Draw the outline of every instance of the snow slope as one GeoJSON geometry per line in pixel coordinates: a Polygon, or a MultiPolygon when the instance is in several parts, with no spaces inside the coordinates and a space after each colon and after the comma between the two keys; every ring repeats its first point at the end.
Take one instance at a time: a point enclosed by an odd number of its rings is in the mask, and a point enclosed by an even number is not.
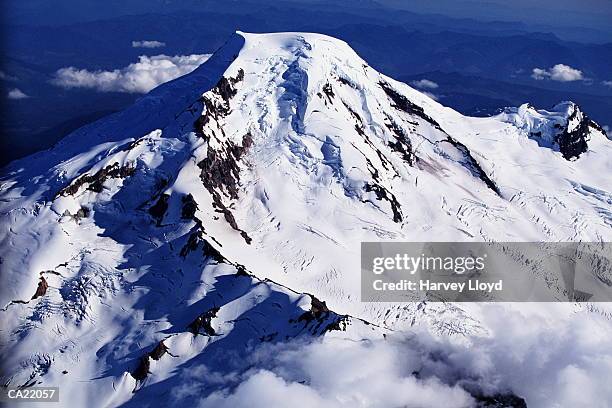
{"type": "MultiPolygon", "coordinates": [[[[361,241],[609,241],[612,237],[612,143],[578,106],[567,101],[546,112],[526,105],[489,118],[467,118],[402,83],[374,71],[346,43],[323,35],[302,33],[248,34],[238,32],[194,72],[158,87],[126,110],[77,130],[52,149],[16,162],[5,168],[0,189],[1,225],[3,383],[14,385],[59,385],[72,404],[104,406],[143,405],[161,401],[190,402],[223,388],[208,376],[198,377],[199,395],[177,393],[187,374],[202,364],[228,376],[262,343],[309,341],[317,337],[371,340],[424,323],[435,335],[465,338],[487,335],[487,305],[432,304],[421,298],[406,304],[360,303],[359,247],[361,241]]],[[[576,314],[610,316],[607,306],[548,305],[539,310],[512,305],[508,309],[546,319],[562,320],[576,314]]],[[[481,394],[515,392],[504,387],[455,389],[442,374],[436,374],[458,406],[474,405],[481,394]]],[[[585,282],[604,282],[603,292],[610,294],[612,276],[586,276],[585,282]]],[[[556,290],[539,281],[553,299],[556,290]]]]}

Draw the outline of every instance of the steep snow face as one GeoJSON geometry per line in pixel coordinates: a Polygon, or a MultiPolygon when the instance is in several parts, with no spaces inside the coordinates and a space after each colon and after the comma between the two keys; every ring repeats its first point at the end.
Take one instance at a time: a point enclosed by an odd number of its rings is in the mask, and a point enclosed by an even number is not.
{"type": "Polygon", "coordinates": [[[371,68],[346,43],[323,35],[299,33],[259,34],[238,33],[193,73],[158,87],[127,110],[76,131],[51,150],[16,162],[6,169],[1,185],[3,286],[0,293],[6,330],[2,337],[7,372],[2,377],[12,384],[58,384],[84,403],[95,397],[103,405],[140,404],[173,391],[195,365],[204,364],[229,376],[228,353],[242,362],[256,344],[323,335],[355,339],[371,338],[425,322],[438,334],[486,334],[480,305],[433,304],[418,298],[411,304],[361,304],[359,242],[389,240],[438,241],[610,241],[612,223],[612,146],[603,133],[574,104],[563,104],[548,113],[524,106],[490,118],[468,118],[371,68]]]}
{"type": "MultiPolygon", "coordinates": [[[[201,171],[183,168],[172,188],[192,191],[182,186],[204,184],[207,189],[195,200],[217,210],[199,214],[207,232],[221,243],[225,255],[261,275],[328,299],[332,307],[395,326],[394,318],[406,322],[406,312],[388,313],[388,307],[355,304],[359,294],[359,242],[370,240],[530,240],[534,241],[603,240],[609,235],[610,218],[600,205],[607,200],[610,143],[593,129],[592,152],[584,154],[574,166],[557,152],[543,147],[501,117],[484,119],[466,118],[408,87],[374,71],[343,42],[320,35],[268,35],[245,35],[246,43],[218,86],[203,95],[204,112],[196,122],[195,134],[208,143],[195,153],[194,161],[201,171]],[[603,197],[583,196],[580,185],[604,190],[603,197]]],[[[571,117],[570,106],[551,113],[537,113],[542,121],[553,126],[571,117]]]]}

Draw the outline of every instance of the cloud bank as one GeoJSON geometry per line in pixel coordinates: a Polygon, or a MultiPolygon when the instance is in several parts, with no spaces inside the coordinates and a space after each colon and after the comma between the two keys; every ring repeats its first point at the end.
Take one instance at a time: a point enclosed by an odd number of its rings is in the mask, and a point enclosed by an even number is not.
{"type": "MultiPolygon", "coordinates": [[[[609,315],[586,311],[570,313],[567,318],[560,318],[564,304],[558,307],[559,311],[552,310],[548,316],[540,316],[519,311],[511,311],[498,304],[486,308],[483,320],[490,329],[491,336],[472,339],[470,347],[442,344],[442,348],[448,357],[448,365],[454,369],[462,366],[463,376],[467,374],[478,380],[463,380],[458,383],[464,387],[476,385],[485,391],[507,388],[524,398],[530,408],[583,406],[596,407],[612,406],[612,390],[606,383],[612,368],[612,349],[605,345],[612,335],[612,326],[609,315]]],[[[446,369],[435,371],[440,376],[446,369]]]]}
{"type": "Polygon", "coordinates": [[[533,79],[540,80],[549,79],[554,81],[565,82],[569,82],[573,81],[584,80],[582,71],[563,64],[558,64],[549,69],[534,68],[531,76],[533,79]]]}
{"type": "Polygon", "coordinates": [[[212,393],[200,401],[199,408],[243,408],[252,407],[285,408],[290,400],[292,408],[309,408],[396,407],[463,408],[472,407],[474,400],[466,391],[457,386],[445,384],[434,377],[419,380],[412,372],[419,369],[420,364],[418,355],[407,348],[401,348],[383,341],[367,341],[363,342],[341,339],[328,338],[310,343],[294,343],[269,346],[254,352],[251,358],[258,368],[249,370],[242,375],[231,375],[227,377],[226,387],[212,393]]]}
{"type": "Polygon", "coordinates": [[[191,72],[208,59],[211,54],[195,54],[186,56],[168,56],[164,55],[150,56],[140,56],[138,63],[133,63],[124,68],[111,71],[92,71],[70,67],[63,68],[57,71],[51,83],[66,88],[84,88],[93,89],[102,92],[146,93],[159,85],[191,72]]]}
{"type": "Polygon", "coordinates": [[[7,95],[8,99],[11,99],[16,100],[29,98],[29,96],[17,88],[14,88],[9,91],[7,95]]]}
{"type": "Polygon", "coordinates": [[[499,305],[488,305],[481,311],[490,335],[464,338],[435,337],[421,327],[405,335],[390,335],[385,339],[366,341],[328,337],[310,342],[293,342],[262,345],[227,366],[242,367],[230,372],[221,373],[202,365],[191,368],[182,374],[181,385],[171,391],[176,403],[187,397],[197,397],[201,408],[250,407],[285,408],[290,400],[291,408],[322,407],[429,407],[476,407],[479,397],[512,394],[524,398],[530,408],[568,407],[573,406],[612,407],[612,390],[609,386],[609,374],[612,370],[612,350],[609,346],[612,329],[609,315],[593,311],[568,311],[570,306],[562,305],[560,310],[549,310],[547,315],[537,315],[532,311],[511,310],[499,305]],[[205,378],[211,392],[202,394],[198,385],[205,378]]]}
{"type": "Polygon", "coordinates": [[[150,41],[145,40],[141,41],[132,41],[132,47],[135,48],[156,48],[165,47],[166,44],[164,42],[156,41],[150,41]]]}

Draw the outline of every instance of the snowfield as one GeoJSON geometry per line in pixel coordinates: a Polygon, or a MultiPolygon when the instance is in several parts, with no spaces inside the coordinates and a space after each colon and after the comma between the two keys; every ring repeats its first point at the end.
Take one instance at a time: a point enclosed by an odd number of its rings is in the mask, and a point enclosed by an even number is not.
{"type": "MultiPolygon", "coordinates": [[[[433,303],[422,297],[404,304],[360,302],[360,242],[369,241],[609,242],[612,238],[612,144],[605,132],[572,102],[563,102],[548,111],[525,105],[488,118],[469,118],[372,69],[345,42],[322,35],[303,33],[249,34],[238,32],[195,71],[156,88],[129,108],[75,131],[52,149],[12,163],[4,169],[0,180],[1,332],[2,384],[13,386],[60,386],[60,406],[140,407],[186,404],[207,407],[497,407],[612,407],[612,392],[607,381],[612,371],[612,307],[605,303],[479,304],[433,303]]],[[[579,278],[605,296],[612,293],[612,268],[579,278]]],[[[553,298],[556,289],[540,278],[537,284],[553,298]]]]}

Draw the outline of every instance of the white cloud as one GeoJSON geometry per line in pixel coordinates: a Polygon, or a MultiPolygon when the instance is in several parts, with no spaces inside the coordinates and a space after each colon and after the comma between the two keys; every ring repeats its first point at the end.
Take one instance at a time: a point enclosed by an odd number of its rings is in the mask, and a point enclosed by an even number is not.
{"type": "Polygon", "coordinates": [[[55,77],[52,82],[56,85],[66,88],[89,88],[104,92],[146,93],[159,85],[191,72],[208,59],[210,54],[201,55],[195,54],[186,56],[168,56],[164,55],[150,56],[140,56],[138,63],[133,63],[124,68],[111,71],[92,71],[70,67],[63,68],[57,71],[55,77]]]}
{"type": "Polygon", "coordinates": [[[608,347],[612,334],[612,322],[602,312],[572,309],[570,304],[551,305],[534,310],[533,305],[513,305],[510,309],[503,305],[488,304],[481,307],[482,321],[488,331],[488,335],[465,337],[436,337],[421,327],[416,327],[408,334],[387,335],[386,339],[363,341],[329,337],[308,342],[266,343],[242,355],[226,355],[218,372],[203,366],[191,366],[180,373],[179,385],[171,390],[176,406],[183,400],[201,396],[200,408],[251,407],[285,408],[290,400],[292,408],[320,407],[325,408],[368,407],[475,407],[474,395],[502,395],[511,393],[525,399],[530,408],[567,407],[571,406],[612,407],[612,390],[609,386],[609,375],[612,370],[612,348],[608,347]],[[207,392],[202,394],[202,378],[206,378],[207,392]],[[233,370],[222,371],[231,366],[233,370]]]}
{"type": "Polygon", "coordinates": [[[437,101],[439,98],[439,96],[432,93],[427,90],[437,89],[439,86],[436,82],[426,79],[422,79],[420,80],[412,81],[411,83],[415,88],[420,89],[422,93],[433,99],[437,101]]]}
{"type": "Polygon", "coordinates": [[[477,337],[470,339],[470,345],[430,343],[429,348],[443,350],[440,358],[446,363],[433,370],[438,376],[457,375],[465,380],[458,381],[463,388],[475,385],[484,390],[508,389],[525,399],[529,408],[562,407],[576,406],[605,407],[612,406],[612,390],[609,386],[609,374],[612,370],[612,349],[607,345],[612,334],[612,325],[608,318],[596,312],[568,312],[570,305],[552,305],[547,315],[536,315],[533,311],[527,312],[529,305],[524,305],[526,310],[511,310],[499,305],[486,305],[483,322],[489,327],[491,335],[486,337],[477,337]]]}
{"type": "Polygon", "coordinates": [[[608,87],[611,87],[612,89],[612,80],[608,81],[603,81],[602,84],[608,87]]]}
{"type": "Polygon", "coordinates": [[[201,402],[200,407],[223,408],[246,408],[253,407],[286,408],[288,401],[293,401],[291,405],[296,408],[301,407],[325,407],[329,406],[323,398],[314,390],[308,386],[294,382],[289,382],[269,371],[263,370],[254,374],[239,385],[233,393],[222,392],[214,393],[203,401],[201,402]]]}
{"type": "Polygon", "coordinates": [[[607,136],[611,141],[612,139],[612,128],[609,127],[611,126],[605,125],[604,124],[603,128],[607,136]]]}
{"type": "Polygon", "coordinates": [[[141,41],[132,41],[132,47],[135,48],[156,48],[165,47],[166,44],[164,42],[156,41],[148,41],[145,40],[141,41]]]}
{"type": "Polygon", "coordinates": [[[561,82],[569,82],[573,81],[584,80],[582,71],[563,64],[558,64],[549,69],[534,68],[531,76],[533,79],[540,80],[548,79],[561,82]]]}
{"type": "Polygon", "coordinates": [[[422,79],[420,80],[411,82],[412,85],[417,88],[422,89],[435,89],[439,87],[439,86],[436,82],[426,79],[422,79]]]}
{"type": "Polygon", "coordinates": [[[419,369],[420,362],[416,353],[408,348],[402,349],[384,341],[358,342],[341,339],[326,338],[321,341],[275,345],[255,352],[253,357],[261,368],[247,371],[240,380],[237,387],[230,385],[209,395],[201,401],[200,408],[237,408],[258,407],[285,408],[290,400],[293,408],[405,407],[456,408],[472,406],[473,398],[460,387],[444,384],[436,378],[417,379],[412,372],[419,369]]]}
{"type": "Polygon", "coordinates": [[[538,68],[534,68],[532,72],[532,78],[538,80],[542,80],[550,76],[549,72],[544,69],[538,68]]]}
{"type": "Polygon", "coordinates": [[[15,89],[12,89],[8,92],[7,97],[10,99],[14,99],[16,100],[28,98],[30,97],[19,89],[17,88],[13,88],[15,89]]]}

